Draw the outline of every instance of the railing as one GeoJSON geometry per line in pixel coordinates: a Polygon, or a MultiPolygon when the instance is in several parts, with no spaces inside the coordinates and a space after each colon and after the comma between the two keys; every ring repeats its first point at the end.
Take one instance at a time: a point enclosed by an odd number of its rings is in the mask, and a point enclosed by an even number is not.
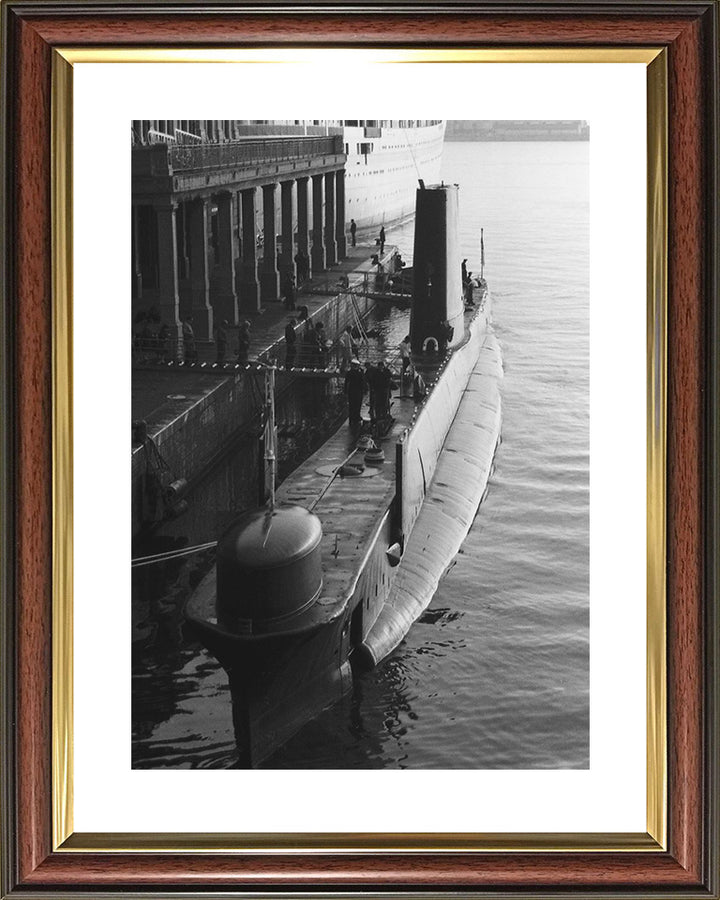
{"type": "Polygon", "coordinates": [[[175,136],[163,132],[157,131],[151,129],[148,133],[148,140],[150,144],[162,143],[167,144],[172,144],[175,140],[175,136]]]}
{"type": "Polygon", "coordinates": [[[191,132],[189,132],[176,128],[174,133],[176,141],[181,144],[191,144],[198,145],[203,143],[202,137],[191,132]]]}
{"type": "Polygon", "coordinates": [[[412,294],[411,286],[404,286],[397,274],[365,272],[359,277],[355,277],[351,283],[346,284],[335,275],[326,278],[318,277],[313,278],[311,283],[306,286],[306,291],[311,295],[333,296],[339,293],[345,293],[350,289],[358,293],[380,299],[384,298],[399,302],[409,302],[412,294]]]}
{"type": "MultiPolygon", "coordinates": [[[[247,366],[253,369],[273,363],[283,369],[287,368],[287,345],[284,338],[277,341],[267,350],[255,357],[251,351],[248,362],[238,362],[236,340],[229,341],[224,352],[219,352],[217,342],[196,340],[193,347],[189,352],[182,339],[172,338],[161,339],[156,333],[143,336],[136,336],[133,341],[132,360],[134,366],[195,371],[205,374],[230,374],[247,366]]],[[[317,342],[307,343],[303,340],[302,330],[298,328],[294,354],[290,366],[297,375],[332,378],[344,376],[349,363],[349,356],[337,339],[322,348],[317,342]]],[[[367,362],[376,364],[382,360],[386,361],[393,372],[399,375],[402,369],[402,359],[396,347],[391,350],[380,348],[371,341],[365,342],[358,336],[357,341],[357,356],[363,364],[367,362]]]]}
{"type": "Polygon", "coordinates": [[[261,140],[242,140],[220,144],[172,145],[168,146],[168,162],[173,172],[189,172],[238,166],[245,167],[252,163],[261,164],[280,161],[343,154],[343,145],[341,137],[337,136],[323,137],[268,138],[261,140]]]}

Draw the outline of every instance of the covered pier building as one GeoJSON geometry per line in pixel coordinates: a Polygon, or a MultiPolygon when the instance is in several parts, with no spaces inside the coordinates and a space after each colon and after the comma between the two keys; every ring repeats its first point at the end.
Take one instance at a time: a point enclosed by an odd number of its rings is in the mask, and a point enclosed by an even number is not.
{"type": "Polygon", "coordinates": [[[259,313],[267,303],[279,300],[283,277],[296,274],[296,258],[307,256],[312,273],[323,271],[346,257],[345,214],[345,149],[341,135],[240,136],[228,120],[145,120],[132,122],[132,313],[155,311],[181,345],[181,320],[192,317],[195,335],[200,339],[212,339],[215,325],[226,319],[233,326],[242,318],[259,313]]]}

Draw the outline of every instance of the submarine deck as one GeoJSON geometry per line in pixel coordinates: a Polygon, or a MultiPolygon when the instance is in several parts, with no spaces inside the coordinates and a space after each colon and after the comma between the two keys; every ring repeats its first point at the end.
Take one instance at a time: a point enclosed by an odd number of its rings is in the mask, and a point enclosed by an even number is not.
{"type": "MultiPolygon", "coordinates": [[[[323,589],[304,625],[314,627],[333,619],[342,611],[362,568],[361,564],[376,531],[395,494],[395,444],[404,431],[410,427],[416,408],[415,400],[393,391],[391,402],[392,426],[382,440],[377,442],[385,450],[386,460],[371,477],[366,476],[334,477],[317,470],[338,468],[343,462],[363,462],[363,452],[357,449],[358,434],[346,422],[311,456],[300,465],[276,490],[276,502],[305,506],[321,519],[323,530],[321,549],[323,576],[323,589]]],[[[187,606],[191,617],[217,626],[216,599],[216,570],[214,566],[196,589],[187,606]]]]}
{"type": "MultiPolygon", "coordinates": [[[[323,530],[321,549],[323,572],[323,590],[317,603],[318,613],[330,619],[340,612],[351,595],[362,568],[362,563],[395,495],[395,445],[403,433],[412,426],[414,417],[419,408],[411,396],[404,396],[397,390],[392,393],[391,413],[394,418],[393,425],[379,444],[385,452],[385,460],[372,477],[365,477],[322,474],[319,470],[336,468],[347,462],[363,462],[363,453],[357,448],[357,435],[346,423],[282,483],[276,494],[277,501],[304,506],[319,517],[323,530]]],[[[416,368],[426,381],[429,397],[443,362],[416,361],[416,368]]],[[[480,306],[466,311],[464,339],[456,350],[468,340],[470,323],[480,310],[480,306]]]]}
{"type": "Polygon", "coordinates": [[[318,604],[330,619],[344,607],[345,600],[351,595],[369,545],[395,494],[395,445],[404,431],[410,426],[416,406],[412,397],[403,397],[393,391],[391,411],[394,421],[386,436],[377,444],[384,449],[386,459],[371,477],[321,474],[318,470],[338,467],[345,462],[363,463],[363,452],[357,449],[357,433],[345,423],[318,451],[296,469],[277,491],[278,501],[305,506],[319,517],[323,528],[321,556],[323,563],[323,589],[318,604]]]}
{"type": "MultiPolygon", "coordinates": [[[[329,472],[347,462],[363,462],[363,451],[357,449],[358,434],[346,422],[313,454],[293,471],[276,491],[276,502],[304,506],[320,518],[323,530],[321,549],[323,576],[323,590],[305,624],[314,627],[332,620],[341,613],[353,591],[374,537],[395,494],[395,445],[403,433],[412,426],[414,418],[420,408],[412,397],[400,394],[402,389],[392,391],[391,404],[392,426],[378,444],[383,448],[386,458],[373,476],[332,476],[329,472]]],[[[192,617],[216,625],[216,571],[214,567],[196,590],[188,606],[192,617]]],[[[423,361],[415,366],[426,382],[429,398],[444,360],[423,361]]],[[[465,312],[465,336],[458,349],[467,341],[471,322],[483,306],[465,312]]]]}

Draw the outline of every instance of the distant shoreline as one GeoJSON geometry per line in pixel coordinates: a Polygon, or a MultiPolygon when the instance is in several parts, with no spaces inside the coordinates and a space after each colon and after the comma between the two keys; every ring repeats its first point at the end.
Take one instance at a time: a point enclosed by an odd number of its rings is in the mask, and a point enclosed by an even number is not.
{"type": "Polygon", "coordinates": [[[589,141],[589,127],[586,121],[579,120],[559,121],[534,121],[500,120],[487,121],[473,120],[451,120],[447,122],[445,141],[492,141],[511,142],[544,141],[552,142],[563,141],[589,141]]]}
{"type": "Polygon", "coordinates": [[[556,135],[543,137],[536,135],[521,136],[511,135],[483,136],[467,136],[461,135],[457,136],[445,137],[445,141],[450,142],[589,142],[589,136],[556,135]]]}

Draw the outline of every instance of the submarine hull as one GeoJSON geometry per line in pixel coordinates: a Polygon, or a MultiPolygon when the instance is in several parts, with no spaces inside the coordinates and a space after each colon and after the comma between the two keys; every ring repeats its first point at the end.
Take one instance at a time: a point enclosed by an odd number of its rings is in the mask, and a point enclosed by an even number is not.
{"type": "MultiPolygon", "coordinates": [[[[396,445],[396,489],[391,503],[381,512],[368,539],[361,544],[362,560],[354,569],[346,597],[337,607],[338,616],[323,619],[321,609],[315,608],[315,620],[293,632],[234,636],[207,622],[197,603],[186,612],[191,633],[211,651],[228,673],[233,705],[233,722],[241,767],[261,765],[309,721],[339,701],[352,687],[352,669],[371,669],[393,651],[429,604],[443,574],[461,546],[486,491],[495,450],[500,439],[501,413],[499,382],[502,375],[500,348],[489,324],[489,303],[471,321],[466,342],[448,358],[421,412],[396,445]],[[401,548],[399,562],[391,561],[390,548],[399,544],[401,548]]],[[[325,579],[329,582],[334,568],[350,569],[354,563],[343,556],[342,544],[333,543],[334,554],[324,553],[325,579]]],[[[213,603],[214,582],[211,576],[205,586],[206,608],[213,603]]],[[[358,495],[370,481],[352,479],[352,491],[358,495]]]]}
{"type": "Polygon", "coordinates": [[[340,700],[352,688],[352,676],[348,656],[349,627],[339,620],[296,633],[280,635],[266,635],[261,638],[231,637],[196,620],[189,622],[189,632],[192,637],[201,641],[219,661],[227,673],[231,692],[233,724],[240,767],[247,768],[261,764],[288,741],[303,725],[340,700]]]}

